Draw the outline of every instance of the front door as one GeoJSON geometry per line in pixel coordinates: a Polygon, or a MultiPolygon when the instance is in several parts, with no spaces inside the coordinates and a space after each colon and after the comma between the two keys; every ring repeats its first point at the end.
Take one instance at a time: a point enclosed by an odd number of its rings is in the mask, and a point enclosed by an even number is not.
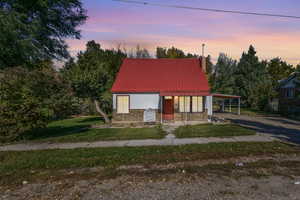
{"type": "Polygon", "coordinates": [[[173,120],[174,118],[174,101],[173,97],[169,96],[171,97],[166,96],[165,98],[164,96],[163,105],[163,119],[166,120],[173,120]]]}

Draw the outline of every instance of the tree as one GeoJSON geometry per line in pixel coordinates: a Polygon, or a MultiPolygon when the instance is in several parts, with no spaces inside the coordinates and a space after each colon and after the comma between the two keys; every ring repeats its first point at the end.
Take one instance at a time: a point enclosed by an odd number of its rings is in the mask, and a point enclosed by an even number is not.
{"type": "Polygon", "coordinates": [[[184,51],[174,47],[169,48],[157,47],[156,52],[156,57],[159,58],[196,58],[200,56],[196,54],[194,54],[189,53],[185,54],[184,51]]]}
{"type": "Polygon", "coordinates": [[[273,59],[268,62],[267,68],[268,72],[270,75],[274,85],[274,87],[276,87],[278,83],[278,81],[284,79],[290,75],[294,70],[293,66],[288,64],[284,61],[283,62],[279,57],[273,59]]]}
{"type": "Polygon", "coordinates": [[[210,76],[213,72],[213,63],[211,61],[211,57],[209,54],[206,58],[206,73],[210,76]]]}
{"type": "Polygon", "coordinates": [[[37,66],[35,70],[30,70],[20,67],[8,68],[0,72],[0,128],[0,142],[12,141],[28,134],[34,129],[45,127],[46,125],[51,119],[64,117],[70,115],[69,111],[72,111],[72,90],[68,83],[62,79],[62,77],[49,65],[48,61],[37,66]]]}
{"type": "Polygon", "coordinates": [[[111,108],[111,96],[110,89],[123,59],[127,56],[119,50],[105,50],[101,49],[100,45],[93,41],[89,41],[86,46],[86,51],[78,53],[78,58],[76,63],[70,70],[66,70],[64,73],[67,78],[70,82],[77,96],[81,98],[87,98],[94,102],[97,112],[104,118],[106,123],[109,123],[110,121],[107,114],[111,108]]]}
{"type": "Polygon", "coordinates": [[[167,49],[166,48],[158,47],[157,46],[156,53],[156,57],[159,58],[167,58],[167,49]]]}
{"type": "Polygon", "coordinates": [[[213,86],[214,81],[213,78],[214,80],[213,74],[213,70],[214,66],[212,62],[211,61],[211,57],[209,54],[206,58],[206,73],[210,87],[212,88],[213,86]]]}
{"type": "Polygon", "coordinates": [[[0,69],[17,66],[36,66],[35,64],[41,61],[55,59],[63,59],[69,56],[64,38],[74,38],[79,39],[81,35],[77,27],[85,22],[87,17],[86,12],[83,8],[80,0],[42,0],[38,1],[34,0],[1,0],[0,5],[0,69]]]}
{"type": "Polygon", "coordinates": [[[296,67],[295,71],[300,73],[300,65],[299,63],[296,67]]]}
{"type": "Polygon", "coordinates": [[[134,54],[132,51],[129,55],[129,57],[132,58],[151,58],[150,54],[148,50],[144,48],[142,48],[138,45],[137,44],[134,54]]]}
{"type": "Polygon", "coordinates": [[[170,48],[167,50],[167,57],[170,58],[185,58],[185,55],[183,51],[174,47],[170,48]]]}
{"type": "Polygon", "coordinates": [[[267,62],[260,62],[257,56],[256,57],[256,52],[253,46],[251,45],[247,53],[244,52],[237,66],[237,69],[235,75],[235,83],[237,87],[237,92],[242,98],[243,103],[254,108],[261,108],[266,105],[266,99],[270,99],[273,93],[272,81],[267,71],[267,62]]]}
{"type": "Polygon", "coordinates": [[[215,92],[227,94],[234,94],[235,88],[235,79],[234,75],[237,66],[236,61],[228,57],[224,53],[220,53],[218,60],[215,66],[215,70],[213,75],[212,76],[212,86],[213,84],[212,91],[215,92]]]}

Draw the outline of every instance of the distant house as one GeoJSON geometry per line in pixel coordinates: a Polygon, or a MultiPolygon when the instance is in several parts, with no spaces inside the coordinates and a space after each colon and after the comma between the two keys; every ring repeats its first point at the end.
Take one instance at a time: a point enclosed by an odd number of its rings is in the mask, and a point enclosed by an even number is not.
{"type": "Polygon", "coordinates": [[[113,98],[113,122],[127,121],[128,122],[142,122],[153,121],[157,122],[172,121],[206,121],[212,113],[212,99],[207,79],[201,63],[201,59],[194,58],[192,59],[125,59],[122,65],[112,88],[113,98]]]}
{"type": "Polygon", "coordinates": [[[299,114],[300,116],[300,73],[294,73],[285,79],[280,81],[279,92],[279,110],[281,113],[288,114],[299,114]]]}

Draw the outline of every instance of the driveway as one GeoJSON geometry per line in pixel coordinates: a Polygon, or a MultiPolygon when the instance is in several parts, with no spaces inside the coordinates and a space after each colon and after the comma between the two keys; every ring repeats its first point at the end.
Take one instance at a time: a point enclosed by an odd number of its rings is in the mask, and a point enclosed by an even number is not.
{"type": "Polygon", "coordinates": [[[256,116],[238,115],[226,113],[218,113],[214,115],[219,118],[223,118],[229,120],[242,126],[250,128],[258,132],[259,133],[270,135],[273,137],[286,141],[294,143],[300,144],[300,121],[293,120],[282,117],[272,116],[273,117],[265,116],[256,116]]]}

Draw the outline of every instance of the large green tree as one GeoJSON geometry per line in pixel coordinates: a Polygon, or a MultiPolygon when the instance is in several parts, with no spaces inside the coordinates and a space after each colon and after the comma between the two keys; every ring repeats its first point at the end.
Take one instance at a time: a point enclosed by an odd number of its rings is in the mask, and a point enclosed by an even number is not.
{"type": "Polygon", "coordinates": [[[68,83],[54,70],[49,62],[45,62],[38,65],[35,70],[30,70],[20,67],[8,68],[4,70],[0,71],[0,138],[0,142],[11,141],[28,133],[33,129],[45,127],[49,121],[55,118],[68,116],[72,111],[72,99],[73,97],[72,90],[68,83]]]}
{"type": "Polygon", "coordinates": [[[267,70],[267,62],[260,62],[257,56],[256,57],[256,52],[252,44],[249,48],[248,53],[244,52],[238,64],[237,69],[235,75],[235,82],[237,89],[237,93],[242,96],[242,99],[244,104],[253,108],[262,108],[267,105],[268,101],[272,96],[273,90],[271,78],[267,70]]]}
{"type": "Polygon", "coordinates": [[[87,18],[86,13],[82,6],[82,2],[79,0],[0,0],[0,69],[2,68],[18,66],[35,66],[34,64],[44,60],[67,58],[69,55],[67,49],[67,45],[64,40],[67,38],[80,38],[80,31],[77,29],[79,25],[83,24],[87,18]]]}
{"type": "Polygon", "coordinates": [[[211,81],[213,86],[212,89],[213,92],[221,93],[226,94],[234,94],[235,90],[235,79],[234,74],[236,70],[237,65],[236,61],[230,58],[226,55],[224,53],[220,53],[217,63],[216,62],[214,73],[213,73],[211,81]]]}
{"type": "Polygon", "coordinates": [[[126,56],[122,51],[118,50],[104,50],[94,41],[89,41],[86,46],[86,50],[78,54],[77,62],[63,72],[67,78],[70,82],[77,96],[81,98],[87,98],[94,102],[97,112],[104,118],[106,123],[110,122],[109,118],[107,114],[111,108],[111,95],[110,90],[116,75],[118,71],[122,61],[126,56]]]}
{"type": "Polygon", "coordinates": [[[294,70],[293,66],[288,64],[284,61],[277,57],[269,61],[267,67],[268,72],[272,79],[275,88],[279,80],[285,79],[287,77],[293,72],[294,72],[294,70]]]}

